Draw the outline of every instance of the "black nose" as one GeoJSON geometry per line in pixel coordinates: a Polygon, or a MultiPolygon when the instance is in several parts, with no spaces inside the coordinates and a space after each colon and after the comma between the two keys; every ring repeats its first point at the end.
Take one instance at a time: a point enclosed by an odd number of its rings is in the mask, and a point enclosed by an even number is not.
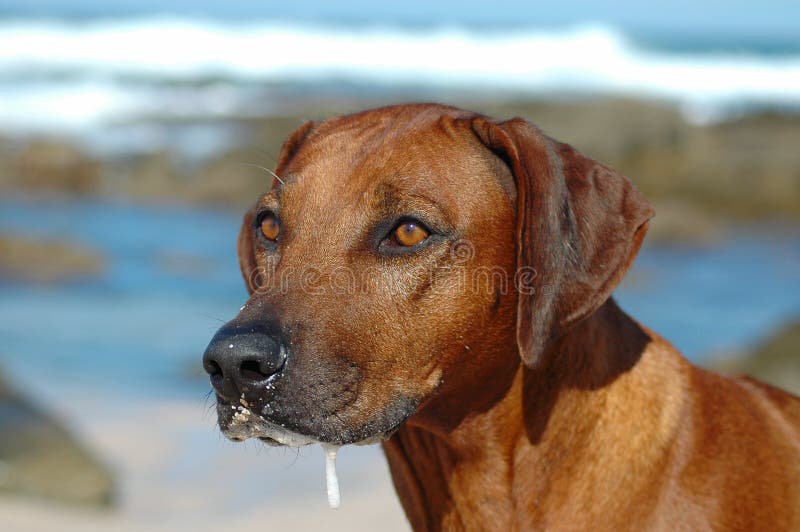
{"type": "Polygon", "coordinates": [[[212,339],[203,356],[204,369],[210,376],[211,383],[217,394],[230,401],[237,402],[241,395],[264,388],[268,379],[282,368],[286,359],[286,351],[279,335],[259,325],[230,323],[221,328],[212,339]]]}

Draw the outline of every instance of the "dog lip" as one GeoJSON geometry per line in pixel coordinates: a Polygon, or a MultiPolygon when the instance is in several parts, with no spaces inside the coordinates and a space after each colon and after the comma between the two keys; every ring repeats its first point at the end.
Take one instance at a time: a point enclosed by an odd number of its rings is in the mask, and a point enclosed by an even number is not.
{"type": "Polygon", "coordinates": [[[298,433],[289,430],[260,416],[252,416],[256,419],[244,419],[239,412],[246,409],[235,407],[240,416],[232,416],[227,423],[220,426],[224,435],[232,441],[239,442],[252,438],[257,439],[266,445],[277,447],[285,446],[296,447],[321,443],[327,443],[335,445],[356,445],[361,446],[377,444],[388,439],[401,428],[406,419],[405,418],[392,427],[388,429],[357,441],[337,441],[326,437],[326,441],[317,437],[298,433]]]}
{"type": "Polygon", "coordinates": [[[316,438],[290,430],[278,423],[273,422],[254,412],[247,407],[240,405],[225,405],[221,407],[225,420],[219,423],[224,436],[235,441],[255,438],[269,445],[282,445],[294,447],[299,447],[320,442],[316,438]]]}
{"type": "Polygon", "coordinates": [[[358,440],[344,440],[330,434],[321,434],[317,436],[296,432],[275,421],[269,419],[251,410],[251,405],[244,401],[239,404],[235,404],[218,397],[218,408],[219,426],[224,436],[233,442],[241,442],[250,439],[257,439],[266,445],[297,447],[321,443],[326,443],[334,445],[373,445],[387,440],[392,437],[413,414],[414,410],[407,411],[394,424],[383,430],[358,440]]]}

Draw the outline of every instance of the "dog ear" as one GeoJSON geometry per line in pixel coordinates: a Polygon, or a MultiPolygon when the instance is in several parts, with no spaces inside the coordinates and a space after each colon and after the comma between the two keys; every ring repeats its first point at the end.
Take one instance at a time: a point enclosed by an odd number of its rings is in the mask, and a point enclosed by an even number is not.
{"type": "MultiPolygon", "coordinates": [[[[237,239],[237,251],[240,269],[249,293],[251,294],[257,289],[259,280],[257,261],[255,251],[254,224],[256,213],[256,207],[254,206],[246,212],[237,239]]],[[[307,121],[291,133],[282,146],[276,165],[275,173],[279,176],[294,156],[298,149],[315,125],[314,121],[307,121]]],[[[273,178],[271,188],[273,188],[279,184],[279,179],[273,178]]]]}
{"type": "Polygon", "coordinates": [[[517,342],[522,360],[528,367],[535,367],[544,355],[568,330],[593,312],[607,300],[632,263],[644,237],[653,210],[642,195],[625,176],[582,155],[569,145],[557,142],[547,137],[533,125],[520,118],[500,122],[478,117],[472,120],[472,129],[486,146],[507,163],[514,177],[517,191],[516,212],[517,270],[515,280],[518,291],[517,342]]]}

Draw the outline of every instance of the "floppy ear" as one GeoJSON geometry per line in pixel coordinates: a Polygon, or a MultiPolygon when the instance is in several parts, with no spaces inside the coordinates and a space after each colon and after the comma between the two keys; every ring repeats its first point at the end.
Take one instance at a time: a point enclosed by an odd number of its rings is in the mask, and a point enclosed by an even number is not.
{"type": "Polygon", "coordinates": [[[517,216],[516,229],[518,281],[525,279],[524,287],[518,283],[517,340],[521,358],[527,366],[534,367],[546,352],[573,326],[592,313],[605,302],[630,266],[640,246],[653,210],[641,194],[626,177],[582,155],[569,145],[557,142],[545,136],[535,126],[519,118],[498,123],[479,116],[472,121],[472,129],[484,144],[508,164],[514,177],[517,190],[517,216]],[[519,273],[529,273],[533,278],[527,278],[519,273]]]}
{"type": "MultiPolygon", "coordinates": [[[[257,261],[255,253],[254,222],[256,211],[255,205],[246,212],[237,238],[237,251],[240,269],[249,293],[251,294],[257,289],[258,279],[257,261]]],[[[275,174],[281,176],[283,171],[294,156],[301,145],[316,124],[312,121],[307,121],[290,134],[282,146],[276,165],[275,174]]],[[[279,184],[279,180],[274,178],[270,188],[273,188],[279,184]]]]}

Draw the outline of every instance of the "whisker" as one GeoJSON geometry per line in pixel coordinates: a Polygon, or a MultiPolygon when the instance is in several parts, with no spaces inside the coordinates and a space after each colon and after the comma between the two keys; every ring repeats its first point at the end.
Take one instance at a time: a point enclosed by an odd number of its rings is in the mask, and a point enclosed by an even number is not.
{"type": "Polygon", "coordinates": [[[295,456],[293,460],[289,465],[284,468],[284,470],[287,470],[295,465],[300,457],[300,448],[291,448],[290,446],[289,450],[295,454],[295,456]]]}
{"type": "Polygon", "coordinates": [[[202,313],[199,313],[199,315],[203,316],[203,317],[218,321],[222,323],[225,323],[225,320],[222,319],[214,316],[202,313]]]}
{"type": "MultiPolygon", "coordinates": [[[[204,395],[203,404],[203,411],[202,420],[205,421],[209,418],[212,412],[216,407],[216,401],[210,402],[211,397],[214,392],[215,391],[211,390],[204,395]]],[[[215,417],[215,425],[217,422],[216,415],[215,417]]]]}
{"type": "Polygon", "coordinates": [[[274,177],[276,179],[283,185],[285,185],[285,182],[274,172],[268,168],[263,166],[251,163],[242,163],[242,164],[260,169],[268,173],[274,177]]]}

